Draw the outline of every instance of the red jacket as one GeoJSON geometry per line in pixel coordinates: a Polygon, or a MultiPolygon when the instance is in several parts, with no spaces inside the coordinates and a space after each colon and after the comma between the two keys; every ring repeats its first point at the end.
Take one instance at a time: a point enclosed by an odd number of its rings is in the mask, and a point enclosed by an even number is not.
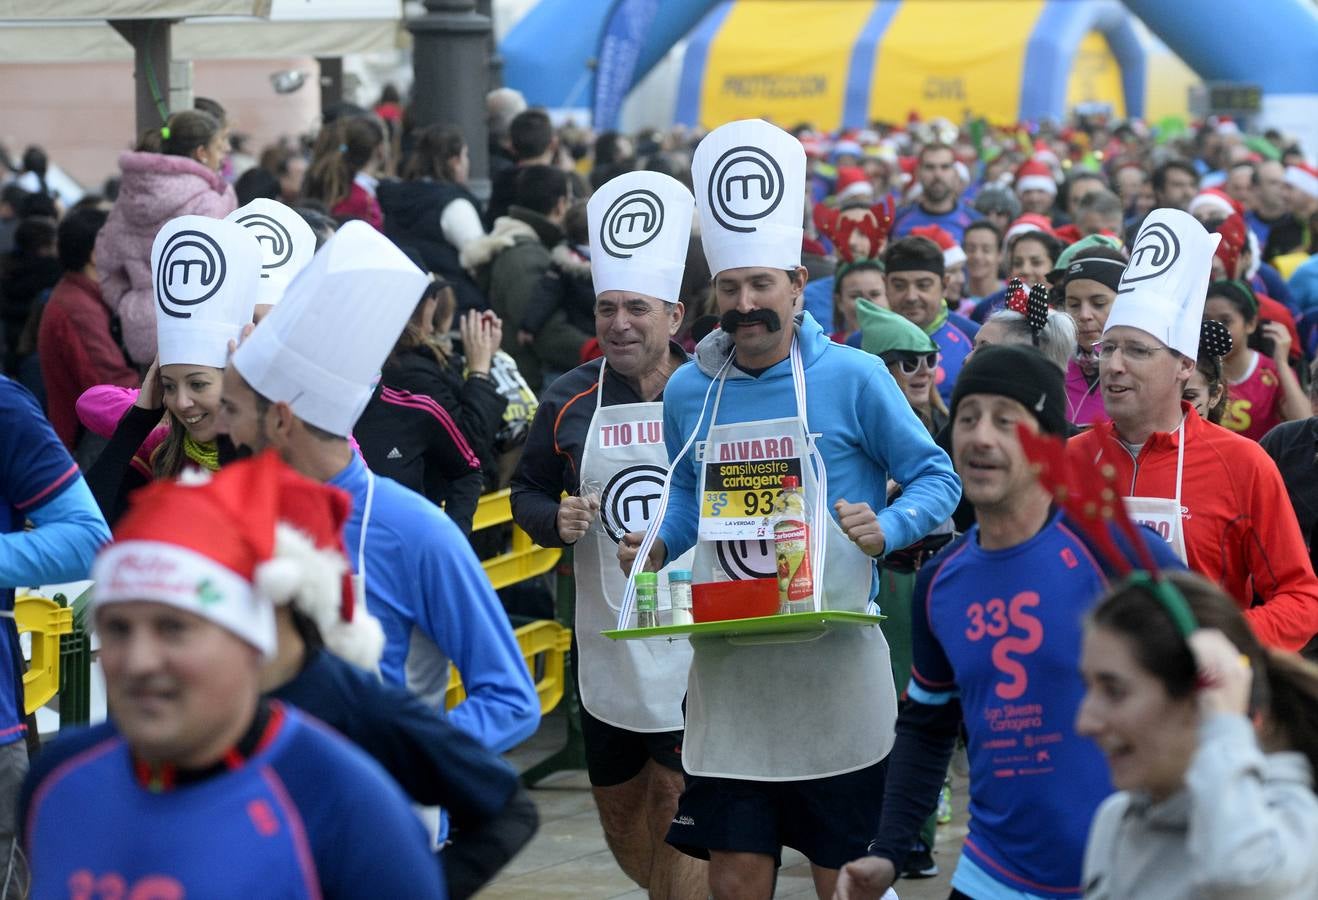
{"type": "MultiPolygon", "coordinates": [[[[1293,651],[1301,649],[1318,631],[1318,584],[1284,484],[1274,463],[1257,443],[1202,420],[1184,401],[1186,440],[1182,481],[1182,520],[1189,566],[1222,587],[1241,607],[1259,639],[1267,645],[1293,651]],[[1255,593],[1264,601],[1252,607],[1255,593]]],[[[1177,432],[1152,434],[1135,460],[1117,437],[1113,423],[1108,420],[1071,439],[1067,449],[1073,458],[1087,462],[1100,459],[1117,467],[1119,485],[1125,485],[1128,496],[1174,497],[1177,461],[1177,432]]]]}
{"type": "Polygon", "coordinates": [[[38,335],[38,353],[47,395],[48,416],[58,436],[71,452],[75,449],[81,429],[75,406],[80,395],[89,388],[102,383],[136,388],[140,381],[138,374],[128,363],[110,331],[111,314],[104,302],[97,282],[80,273],[66,273],[53,289],[41,319],[38,335]]]}

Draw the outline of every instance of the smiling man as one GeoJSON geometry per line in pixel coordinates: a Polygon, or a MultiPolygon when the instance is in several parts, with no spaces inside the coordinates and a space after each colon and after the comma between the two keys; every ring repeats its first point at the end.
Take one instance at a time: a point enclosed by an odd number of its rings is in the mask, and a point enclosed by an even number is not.
{"type": "MultiPolygon", "coordinates": [[[[953,898],[1079,898],[1085,841],[1091,816],[1111,788],[1099,749],[1076,735],[1072,724],[1085,689],[1077,668],[1085,614],[1106,588],[1107,576],[1094,553],[1041,486],[1018,438],[1017,425],[1057,437],[1067,433],[1066,398],[1061,371],[1032,347],[984,346],[967,364],[958,381],[952,409],[952,454],[965,496],[975,509],[977,524],[921,569],[916,584],[912,615],[912,679],[896,725],[897,737],[890,759],[881,826],[867,856],[844,867],[837,895],[845,900],[878,897],[891,886],[925,818],[933,811],[960,728],[964,722],[971,773],[969,835],[952,881],[953,898]]],[[[1149,533],[1149,545],[1168,566],[1177,566],[1174,556],[1149,533]]]]}
{"type": "Polygon", "coordinates": [[[1132,246],[1130,263],[1123,273],[1099,343],[1099,383],[1109,419],[1071,441],[1067,450],[1081,461],[1115,465],[1118,484],[1128,485],[1126,504],[1132,518],[1157,530],[1190,567],[1215,582],[1237,601],[1262,643],[1283,649],[1298,651],[1318,632],[1318,585],[1283,483],[1274,463],[1255,442],[1203,421],[1180,397],[1195,366],[1212,257],[1220,236],[1208,233],[1186,212],[1160,208],[1149,215],[1132,246]]]}
{"type": "MultiPolygon", "coordinates": [[[[614,627],[626,583],[615,562],[619,535],[646,528],[655,512],[668,460],[662,432],[663,392],[671,374],[687,361],[687,355],[673,339],[685,312],[679,297],[694,208],[692,194],[673,178],[654,172],[631,172],[612,179],[593,195],[588,206],[596,332],[605,359],[581,365],[555,381],[542,399],[511,486],[514,519],[540,546],[575,546],[576,598],[573,646],[588,772],[605,837],[620,867],[652,896],[676,899],[706,897],[704,865],[668,846],[663,840],[682,788],[682,707],[691,655],[688,643],[611,641],[599,633],[614,627]]],[[[673,568],[689,568],[689,560],[678,560],[673,568]]]]}
{"type": "Polygon", "coordinates": [[[269,897],[309,898],[359,896],[364,886],[381,897],[444,897],[438,868],[428,854],[425,834],[396,784],[362,752],[291,706],[259,697],[263,664],[276,654],[274,607],[256,584],[275,550],[278,462],[271,456],[233,464],[202,485],[159,481],[139,492],[94,566],[94,612],[111,722],[61,736],[38,757],[24,792],[22,828],[33,877],[32,896],[269,897]]]}
{"type": "MultiPolygon", "coordinates": [[[[959,486],[945,454],[936,447],[879,358],[832,342],[813,317],[801,313],[806,272],[800,264],[806,156],[798,140],[761,120],[725,124],[702,140],[693,161],[703,247],[710,266],[721,327],[698,344],[695,363],[674,374],[665,390],[663,436],[673,465],[667,510],[645,564],[655,570],[694,546],[693,579],[696,583],[777,577],[771,543],[757,529],[774,507],[783,474],[799,477],[812,520],[814,601],[831,610],[865,611],[876,592],[874,557],[907,546],[945,520],[957,500],[959,486]],[[885,487],[890,476],[906,487],[901,499],[886,507],[885,487]],[[704,454],[688,453],[699,440],[704,454]]],[[[709,888],[715,898],[769,898],[784,845],[797,848],[809,858],[817,894],[831,896],[838,866],[859,854],[875,825],[896,704],[887,644],[878,628],[839,629],[801,641],[736,646],[720,636],[693,637],[682,759],[688,778],[667,841],[692,856],[709,859],[709,888]]],[[[640,554],[644,533],[632,532],[618,546],[625,571],[640,554]]]]}
{"type": "Polygon", "coordinates": [[[973,322],[951,311],[945,298],[945,265],[943,253],[938,245],[924,237],[914,236],[895,241],[884,253],[886,293],[890,308],[907,318],[931,337],[939,347],[940,359],[935,375],[939,392],[945,404],[950,402],[955,381],[966,358],[972,352],[974,339],[979,327],[973,322]]]}

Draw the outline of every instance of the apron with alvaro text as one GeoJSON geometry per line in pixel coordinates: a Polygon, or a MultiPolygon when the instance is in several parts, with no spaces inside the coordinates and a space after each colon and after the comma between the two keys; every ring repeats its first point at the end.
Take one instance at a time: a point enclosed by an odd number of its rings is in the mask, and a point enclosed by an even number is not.
{"type": "MultiPolygon", "coordinates": [[[[887,644],[879,627],[842,627],[827,631],[751,637],[699,636],[690,639],[694,654],[688,686],[684,765],[694,775],[773,781],[821,778],[862,769],[883,759],[893,744],[896,700],[887,644]]],[[[827,478],[820,453],[808,428],[803,364],[795,340],[791,352],[797,415],[787,418],[722,425],[716,424],[726,371],[720,372],[709,432],[697,451],[701,469],[701,539],[697,542],[693,577],[696,583],[776,576],[771,527],[749,510],[764,504],[742,496],[727,517],[707,488],[749,485],[768,490],[775,468],[800,473],[807,509],[813,510],[811,537],[816,609],[864,612],[870,607],[874,562],[841,531],[827,507],[827,478]]]]}

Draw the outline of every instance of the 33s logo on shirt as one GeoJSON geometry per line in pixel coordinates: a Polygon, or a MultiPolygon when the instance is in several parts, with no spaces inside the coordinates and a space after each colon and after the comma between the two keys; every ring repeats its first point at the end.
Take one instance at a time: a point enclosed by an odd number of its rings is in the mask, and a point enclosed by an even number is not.
{"type": "Polygon", "coordinates": [[[1014,655],[1028,655],[1036,651],[1042,644],[1044,633],[1042,622],[1027,610],[1038,606],[1040,598],[1036,592],[1026,591],[1017,594],[1008,602],[995,597],[984,603],[974,602],[967,607],[966,614],[970,624],[965,630],[965,637],[973,643],[987,638],[994,640],[991,658],[994,665],[1005,678],[994,686],[994,691],[1002,700],[1013,700],[1023,696],[1028,686],[1028,674],[1024,665],[1014,655]]]}

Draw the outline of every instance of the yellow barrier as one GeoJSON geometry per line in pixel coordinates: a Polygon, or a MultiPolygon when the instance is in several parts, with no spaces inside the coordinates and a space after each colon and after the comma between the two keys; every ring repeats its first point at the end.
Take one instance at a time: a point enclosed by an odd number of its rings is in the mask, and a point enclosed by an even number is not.
{"type": "Polygon", "coordinates": [[[36,595],[26,594],[16,598],[14,614],[19,633],[31,633],[31,664],[23,679],[26,714],[30,714],[53,698],[60,689],[60,636],[72,633],[74,624],[74,611],[70,608],[62,607],[53,601],[36,595]]]}
{"type": "MultiPolygon", "coordinates": [[[[548,714],[561,701],[565,687],[565,655],[571,644],[571,631],[552,620],[541,620],[519,627],[514,633],[529,671],[535,683],[542,714],[548,714]]],[[[445,699],[446,709],[451,709],[467,697],[460,675],[455,666],[451,671],[445,699]]]]}
{"type": "MultiPolygon", "coordinates": [[[[556,564],[561,555],[561,550],[538,547],[520,527],[514,524],[512,530],[511,548],[498,556],[482,561],[482,565],[493,587],[497,590],[549,572],[556,564]]],[[[481,496],[473,518],[473,532],[512,522],[509,488],[481,496]]]]}

